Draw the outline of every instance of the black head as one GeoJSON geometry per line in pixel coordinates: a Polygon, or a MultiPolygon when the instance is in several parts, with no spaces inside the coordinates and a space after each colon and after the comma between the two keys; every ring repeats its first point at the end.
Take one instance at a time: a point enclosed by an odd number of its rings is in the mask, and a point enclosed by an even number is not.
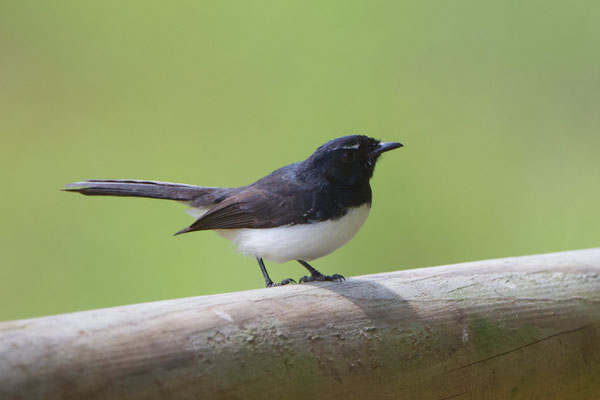
{"type": "Polygon", "coordinates": [[[399,143],[383,143],[378,140],[361,135],[352,135],[337,138],[326,143],[318,148],[313,155],[306,160],[310,170],[323,174],[327,180],[333,183],[348,186],[367,183],[373,174],[376,162],[379,157],[383,152],[404,146],[399,143]]]}

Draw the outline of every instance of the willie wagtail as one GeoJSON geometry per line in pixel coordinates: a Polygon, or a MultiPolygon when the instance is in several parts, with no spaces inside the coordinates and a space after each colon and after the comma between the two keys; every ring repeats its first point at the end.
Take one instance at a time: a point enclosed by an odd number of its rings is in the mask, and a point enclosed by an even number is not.
{"type": "Polygon", "coordinates": [[[301,277],[300,282],[344,280],[343,276],[336,274],[330,276],[322,274],[306,262],[328,255],[349,241],[359,230],[367,218],[372,203],[372,194],[369,181],[373,174],[377,159],[383,152],[402,147],[400,143],[383,143],[375,139],[360,135],[353,135],[334,139],[321,146],[306,160],[285,166],[249,185],[236,188],[207,187],[152,181],[128,180],[88,180],[66,185],[66,190],[88,195],[128,196],[175,200],[191,207],[187,212],[197,220],[190,226],[179,231],[175,235],[196,231],[213,230],[233,243],[242,254],[256,258],[268,287],[283,285],[296,281],[288,278],[276,285],[270,278],[266,270],[263,259],[279,263],[296,260],[310,272],[310,276],[301,277]]]}

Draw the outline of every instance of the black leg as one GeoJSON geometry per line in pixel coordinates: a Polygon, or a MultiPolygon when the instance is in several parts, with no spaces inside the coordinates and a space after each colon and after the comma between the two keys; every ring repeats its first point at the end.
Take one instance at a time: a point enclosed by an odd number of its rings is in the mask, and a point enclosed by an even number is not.
{"type": "Polygon", "coordinates": [[[262,258],[257,258],[257,260],[264,278],[266,283],[266,286],[269,287],[273,286],[273,282],[270,278],[267,271],[263,261],[262,258]]]}
{"type": "Polygon", "coordinates": [[[336,274],[330,276],[328,275],[324,275],[314,268],[304,260],[296,260],[309,271],[311,275],[300,278],[299,282],[302,283],[314,281],[341,281],[346,279],[342,275],[336,274]]]}
{"type": "Polygon", "coordinates": [[[275,284],[270,278],[267,271],[263,261],[262,258],[261,258],[256,257],[257,260],[264,278],[266,283],[266,287],[282,286],[291,283],[297,283],[292,279],[286,279],[282,281],[278,284],[275,284]]]}

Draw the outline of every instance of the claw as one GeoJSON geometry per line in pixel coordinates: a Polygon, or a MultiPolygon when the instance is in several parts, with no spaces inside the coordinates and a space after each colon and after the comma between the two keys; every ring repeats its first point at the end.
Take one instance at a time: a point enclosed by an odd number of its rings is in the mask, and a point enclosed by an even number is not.
{"type": "Polygon", "coordinates": [[[267,287],[274,287],[287,285],[291,283],[296,284],[296,282],[294,279],[290,278],[282,280],[280,283],[269,282],[271,283],[267,284],[267,287]]]}
{"type": "Polygon", "coordinates": [[[341,275],[338,274],[328,275],[319,274],[319,275],[304,276],[298,280],[301,283],[306,283],[316,281],[345,281],[345,278],[341,275]]]}

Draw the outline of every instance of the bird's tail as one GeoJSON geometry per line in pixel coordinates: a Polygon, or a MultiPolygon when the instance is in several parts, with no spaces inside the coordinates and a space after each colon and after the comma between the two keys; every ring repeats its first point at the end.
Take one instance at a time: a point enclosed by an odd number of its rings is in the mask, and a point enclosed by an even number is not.
{"type": "Polygon", "coordinates": [[[84,195],[101,196],[115,196],[138,197],[174,200],[186,202],[212,193],[218,190],[218,188],[198,186],[174,183],[152,181],[130,180],[88,180],[80,182],[72,183],[66,185],[64,191],[77,192],[84,195]]]}

